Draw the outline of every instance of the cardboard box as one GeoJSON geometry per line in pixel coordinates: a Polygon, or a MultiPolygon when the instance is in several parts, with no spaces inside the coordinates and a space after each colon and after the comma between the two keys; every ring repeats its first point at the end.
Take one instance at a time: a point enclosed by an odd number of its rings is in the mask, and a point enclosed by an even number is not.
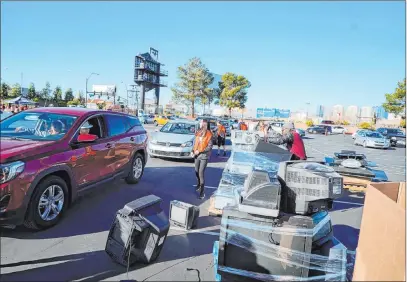
{"type": "Polygon", "coordinates": [[[352,281],[405,281],[406,265],[406,201],[405,196],[406,183],[393,183],[389,182],[385,183],[370,184],[367,188],[361,224],[358,246],[356,252],[356,259],[353,277],[352,281]]]}

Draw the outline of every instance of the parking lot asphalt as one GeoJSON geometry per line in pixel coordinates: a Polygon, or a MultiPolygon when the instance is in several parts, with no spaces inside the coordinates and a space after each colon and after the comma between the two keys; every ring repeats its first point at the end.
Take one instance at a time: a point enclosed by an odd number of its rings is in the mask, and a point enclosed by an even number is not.
{"type": "MultiPolygon", "coordinates": [[[[198,200],[194,190],[195,178],[192,162],[167,160],[155,158],[148,161],[143,178],[137,185],[128,185],[123,180],[101,186],[79,199],[67,212],[64,219],[56,226],[48,230],[37,232],[28,231],[18,228],[14,230],[1,230],[1,281],[48,281],[75,280],[84,281],[133,279],[137,281],[200,281],[214,281],[212,250],[213,242],[218,239],[220,218],[208,216],[209,197],[216,189],[225,163],[228,157],[217,157],[214,153],[206,172],[206,199],[198,200]],[[116,211],[130,201],[149,194],[155,194],[163,199],[162,206],[168,214],[169,202],[174,199],[200,206],[200,215],[197,228],[188,232],[177,228],[171,228],[168,238],[157,262],[149,265],[140,265],[130,268],[127,276],[125,268],[114,263],[104,252],[107,235],[116,211]]],[[[364,195],[345,193],[343,197],[334,202],[334,208],[330,213],[334,227],[334,235],[351,250],[356,249],[363,207],[364,195]]],[[[375,161],[389,176],[391,180],[398,181],[405,179],[405,149],[398,148],[386,151],[356,147],[359,151],[363,151],[371,161],[375,161]]],[[[316,159],[322,159],[324,155],[331,155],[338,150],[355,148],[350,136],[325,136],[315,135],[304,139],[309,157],[316,159]]],[[[150,126],[145,126],[150,133],[155,129],[150,126]]]]}

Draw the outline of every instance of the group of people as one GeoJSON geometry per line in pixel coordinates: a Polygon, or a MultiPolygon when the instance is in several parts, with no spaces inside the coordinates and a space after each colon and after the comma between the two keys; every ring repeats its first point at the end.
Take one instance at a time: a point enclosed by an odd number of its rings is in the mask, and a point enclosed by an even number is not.
{"type": "Polygon", "coordinates": [[[2,104],[1,107],[2,112],[12,112],[10,113],[15,114],[24,111],[28,109],[28,107],[27,105],[23,106],[14,105],[12,104],[8,104],[7,106],[4,104],[2,104]]]}
{"type": "MultiPolygon", "coordinates": [[[[191,154],[195,160],[195,170],[197,181],[196,191],[199,193],[199,199],[203,199],[205,196],[205,182],[204,173],[209,160],[213,145],[213,134],[211,131],[210,126],[207,120],[201,120],[199,129],[195,135],[196,137],[191,154]]],[[[268,142],[277,145],[285,145],[292,155],[292,160],[306,160],[307,158],[304,144],[300,135],[296,132],[293,123],[284,123],[282,130],[282,135],[277,135],[270,138],[268,135],[270,128],[266,126],[262,121],[257,129],[258,130],[263,131],[267,137],[264,139],[268,142]]],[[[223,155],[226,155],[225,143],[226,137],[226,129],[218,120],[217,125],[217,142],[218,150],[217,155],[219,156],[221,147],[223,147],[223,155]]],[[[238,125],[238,130],[248,130],[248,125],[241,120],[238,125]]]]}

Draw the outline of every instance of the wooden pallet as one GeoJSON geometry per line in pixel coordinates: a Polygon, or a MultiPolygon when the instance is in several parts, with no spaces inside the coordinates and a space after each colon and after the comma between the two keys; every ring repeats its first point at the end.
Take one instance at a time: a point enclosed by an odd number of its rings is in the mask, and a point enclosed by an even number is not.
{"type": "Polygon", "coordinates": [[[361,192],[365,192],[365,191],[367,187],[371,182],[371,180],[366,178],[362,178],[347,176],[343,176],[344,189],[347,189],[351,192],[357,192],[355,193],[361,192]]]}
{"type": "Polygon", "coordinates": [[[215,199],[216,198],[212,197],[210,198],[210,202],[208,210],[208,214],[209,216],[222,217],[222,210],[218,209],[215,208],[215,199]]]}

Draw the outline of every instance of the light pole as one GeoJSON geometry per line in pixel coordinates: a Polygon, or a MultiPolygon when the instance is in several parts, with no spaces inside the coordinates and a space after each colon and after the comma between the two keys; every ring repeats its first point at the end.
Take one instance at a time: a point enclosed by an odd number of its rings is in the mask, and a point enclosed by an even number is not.
{"type": "Polygon", "coordinates": [[[87,105],[88,91],[88,81],[92,75],[100,75],[97,73],[91,73],[86,79],[86,85],[85,92],[86,90],[85,101],[85,106],[87,109],[87,105]]]}
{"type": "Polygon", "coordinates": [[[308,116],[309,108],[310,103],[308,102],[305,104],[307,105],[306,108],[306,120],[308,120],[308,116]]]}

